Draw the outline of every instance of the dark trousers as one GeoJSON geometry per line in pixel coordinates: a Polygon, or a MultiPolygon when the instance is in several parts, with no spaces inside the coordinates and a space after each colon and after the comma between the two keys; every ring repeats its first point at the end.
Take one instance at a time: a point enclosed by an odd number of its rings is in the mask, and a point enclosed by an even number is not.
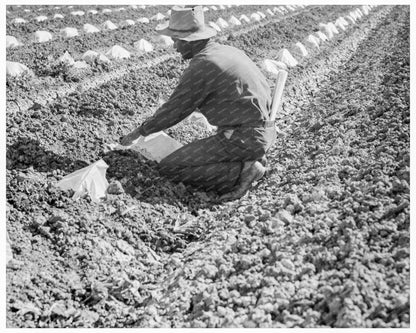
{"type": "Polygon", "coordinates": [[[236,184],[238,180],[245,161],[259,160],[264,159],[266,152],[274,142],[276,138],[276,131],[274,125],[269,125],[269,127],[244,127],[234,128],[232,134],[228,131],[220,130],[214,135],[210,137],[190,143],[177,150],[163,159],[159,165],[159,170],[161,174],[166,176],[176,182],[182,182],[187,185],[191,185],[205,191],[215,191],[221,194],[230,192],[236,184]]]}

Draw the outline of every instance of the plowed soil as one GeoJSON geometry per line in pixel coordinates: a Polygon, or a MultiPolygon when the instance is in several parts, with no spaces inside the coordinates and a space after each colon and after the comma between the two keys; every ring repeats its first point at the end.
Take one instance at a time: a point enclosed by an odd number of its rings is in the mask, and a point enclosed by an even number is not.
{"type": "MultiPolygon", "coordinates": [[[[114,142],[151,114],[159,100],[168,98],[186,64],[174,58],[146,70],[138,70],[92,90],[56,98],[53,103],[32,108],[23,113],[7,112],[7,229],[12,245],[13,259],[7,266],[7,327],[367,327],[410,327],[410,192],[410,102],[410,18],[408,6],[379,6],[344,33],[340,34],[290,71],[277,126],[282,133],[269,153],[269,173],[243,199],[221,204],[210,203],[211,195],[170,181],[157,173],[156,164],[131,151],[107,151],[105,143],[114,142]],[[102,157],[109,166],[106,174],[112,190],[103,201],[97,205],[87,197],[74,202],[71,191],[58,190],[55,185],[63,176],[95,161],[102,157]]],[[[326,21],[334,20],[340,13],[325,7],[310,13],[303,25],[295,16],[287,25],[266,26],[246,35],[230,37],[224,42],[244,49],[257,62],[298,37],[306,37],[310,28],[326,15],[326,21]],[[281,41],[276,48],[266,40],[281,41]]],[[[166,132],[184,143],[209,134],[198,125],[187,121],[166,132]]]]}

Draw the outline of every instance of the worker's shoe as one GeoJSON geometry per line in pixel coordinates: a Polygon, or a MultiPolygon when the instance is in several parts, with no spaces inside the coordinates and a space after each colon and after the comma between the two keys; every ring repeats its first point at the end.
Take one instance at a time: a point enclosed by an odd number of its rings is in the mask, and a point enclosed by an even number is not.
{"type": "Polygon", "coordinates": [[[225,201],[239,199],[247,193],[251,186],[253,182],[257,181],[263,177],[265,173],[266,169],[260,162],[256,161],[249,161],[245,162],[240,176],[239,181],[235,188],[230,192],[223,195],[219,197],[219,201],[225,201]]]}

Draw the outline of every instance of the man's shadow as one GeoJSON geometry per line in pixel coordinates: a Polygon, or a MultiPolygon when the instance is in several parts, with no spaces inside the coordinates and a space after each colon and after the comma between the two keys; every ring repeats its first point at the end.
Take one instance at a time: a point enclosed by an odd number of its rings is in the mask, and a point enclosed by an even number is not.
{"type": "Polygon", "coordinates": [[[7,146],[6,155],[6,170],[24,170],[30,167],[32,167],[34,171],[43,172],[50,172],[54,170],[61,169],[66,173],[70,173],[87,166],[88,162],[81,160],[75,160],[65,156],[57,154],[54,152],[49,150],[45,150],[37,140],[25,137],[19,137],[16,142],[11,145],[7,146]]]}
{"type": "MultiPolygon", "coordinates": [[[[196,189],[172,182],[167,178],[159,174],[158,169],[158,164],[145,158],[137,152],[130,150],[117,150],[104,153],[97,157],[97,160],[101,158],[109,165],[106,173],[106,177],[109,183],[116,180],[122,183],[125,193],[138,200],[144,202],[151,204],[165,204],[177,206],[187,206],[190,212],[196,216],[199,209],[212,207],[210,206],[214,205],[207,201],[204,193],[196,189]],[[195,195],[196,190],[200,195],[195,195]]],[[[47,173],[58,169],[63,171],[65,175],[76,171],[89,165],[90,163],[86,161],[58,154],[50,150],[46,150],[37,140],[25,137],[20,137],[16,142],[11,145],[7,146],[6,155],[6,166],[7,170],[25,170],[32,167],[34,171],[47,173]]]]}
{"type": "Polygon", "coordinates": [[[177,206],[187,206],[192,213],[196,215],[199,209],[214,206],[206,199],[210,197],[202,191],[192,187],[183,185],[182,183],[175,183],[159,173],[157,163],[153,161],[148,160],[136,151],[128,150],[115,150],[105,154],[102,158],[109,166],[107,170],[107,180],[119,180],[123,185],[125,192],[131,196],[143,202],[151,204],[165,204],[177,206]]]}

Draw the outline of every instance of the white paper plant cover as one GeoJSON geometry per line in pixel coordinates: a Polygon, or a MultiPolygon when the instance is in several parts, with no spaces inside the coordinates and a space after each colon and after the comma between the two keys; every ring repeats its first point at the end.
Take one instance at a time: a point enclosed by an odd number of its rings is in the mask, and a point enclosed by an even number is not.
{"type": "Polygon", "coordinates": [[[150,20],[148,18],[144,17],[137,19],[137,22],[140,23],[144,23],[146,24],[150,22],[150,20]]]}
{"type": "Polygon", "coordinates": [[[243,22],[249,23],[250,21],[250,20],[247,16],[243,14],[244,15],[241,15],[239,19],[241,22],[245,21],[243,22]]]}
{"type": "Polygon", "coordinates": [[[223,5],[219,5],[219,9],[223,10],[227,8],[223,5]]]}
{"type": "Polygon", "coordinates": [[[271,9],[267,9],[266,13],[267,12],[270,16],[275,16],[275,15],[271,9]]]}
{"type": "Polygon", "coordinates": [[[95,51],[89,50],[82,55],[81,59],[88,63],[92,63],[97,59],[102,62],[106,63],[110,63],[111,61],[104,55],[95,51]]]}
{"type": "Polygon", "coordinates": [[[195,111],[187,118],[192,122],[194,122],[199,124],[204,127],[208,130],[210,131],[214,131],[216,128],[216,126],[211,125],[203,114],[195,111]]]}
{"type": "Polygon", "coordinates": [[[332,30],[327,24],[321,23],[320,22],[319,27],[320,31],[325,34],[328,38],[328,39],[332,39],[334,36],[334,34],[332,30]]]}
{"type": "Polygon", "coordinates": [[[138,152],[148,159],[160,162],[162,159],[183,146],[182,144],[171,137],[162,131],[150,135],[145,137],[141,136],[137,139],[129,146],[124,146],[120,144],[107,144],[111,149],[122,150],[130,149],[138,152]]]}
{"type": "Polygon", "coordinates": [[[111,63],[111,60],[103,54],[99,53],[98,58],[99,61],[105,63],[111,63]]]}
{"type": "Polygon", "coordinates": [[[289,67],[293,67],[297,65],[298,65],[298,61],[294,58],[288,50],[284,48],[278,52],[277,59],[285,64],[289,67]]]}
{"type": "Polygon", "coordinates": [[[346,18],[347,22],[350,24],[354,25],[356,22],[354,18],[350,15],[349,14],[346,18]]]}
{"type": "Polygon", "coordinates": [[[169,17],[171,16],[171,10],[169,10],[166,12],[166,16],[169,17]]]}
{"type": "Polygon", "coordinates": [[[75,61],[73,65],[74,68],[79,69],[83,69],[88,68],[90,67],[87,62],[83,61],[75,61]]]}
{"type": "Polygon", "coordinates": [[[289,10],[294,11],[296,10],[293,6],[289,5],[286,6],[289,10]]]}
{"type": "Polygon", "coordinates": [[[315,32],[316,36],[321,40],[323,41],[327,41],[328,39],[328,38],[325,34],[320,31],[316,31],[318,32],[315,32]]]}
{"type": "Polygon", "coordinates": [[[352,11],[349,13],[350,15],[355,21],[358,20],[359,17],[358,16],[356,12],[354,11],[352,11]]]}
{"type": "Polygon", "coordinates": [[[27,23],[25,22],[27,21],[22,18],[15,18],[12,22],[16,24],[18,24],[27,23]]]}
{"type": "Polygon", "coordinates": [[[334,34],[339,34],[339,32],[336,27],[334,23],[332,22],[330,22],[327,24],[328,26],[334,34]]]}
{"type": "Polygon", "coordinates": [[[166,16],[161,13],[157,13],[157,14],[151,17],[150,20],[154,20],[159,21],[165,20],[166,16]]]}
{"type": "Polygon", "coordinates": [[[71,189],[75,192],[72,199],[76,200],[86,194],[88,194],[94,202],[99,202],[100,198],[105,197],[106,190],[108,186],[108,182],[106,178],[106,172],[108,165],[101,159],[96,162],[86,167],[76,171],[64,177],[57,185],[60,189],[67,190],[71,189]]]}
{"type": "Polygon", "coordinates": [[[40,16],[35,17],[35,20],[38,22],[46,21],[48,18],[45,16],[42,15],[40,16]]]}
{"type": "Polygon", "coordinates": [[[231,23],[229,24],[233,26],[237,26],[241,25],[241,23],[235,16],[231,16],[231,17],[228,22],[229,23],[231,23]]]}
{"type": "Polygon", "coordinates": [[[332,30],[329,25],[325,24],[326,25],[320,25],[320,31],[326,35],[328,39],[332,39],[334,36],[334,34],[332,30]]]}
{"type": "Polygon", "coordinates": [[[105,8],[107,9],[103,9],[102,12],[104,14],[110,13],[113,11],[111,9],[105,8]]]}
{"type": "Polygon", "coordinates": [[[338,21],[339,20],[343,25],[344,23],[344,26],[348,26],[349,24],[345,19],[344,17],[339,17],[338,21]]]}
{"type": "Polygon", "coordinates": [[[74,11],[70,13],[72,14],[70,15],[77,16],[82,16],[86,13],[83,11],[74,11]]]}
{"type": "Polygon", "coordinates": [[[47,31],[36,31],[33,35],[33,39],[34,41],[39,43],[46,42],[53,39],[51,38],[53,38],[51,33],[47,31]]]}
{"type": "Polygon", "coordinates": [[[364,15],[368,15],[369,14],[369,10],[367,6],[362,6],[362,10],[364,14],[364,15]]]}
{"type": "Polygon", "coordinates": [[[259,11],[257,11],[257,15],[258,13],[262,19],[266,18],[266,16],[263,12],[259,11]]]}
{"type": "Polygon", "coordinates": [[[279,6],[279,8],[283,13],[287,13],[289,10],[284,6],[279,6]]]}
{"type": "Polygon", "coordinates": [[[278,12],[280,15],[284,15],[285,13],[284,9],[283,11],[279,6],[279,8],[275,7],[274,10],[274,12],[278,12]]]}
{"type": "Polygon", "coordinates": [[[17,47],[21,45],[23,45],[13,36],[6,36],[6,48],[10,48],[17,47]]]}
{"type": "Polygon", "coordinates": [[[286,70],[286,71],[288,70],[288,66],[284,63],[280,61],[277,61],[273,60],[276,67],[280,70],[286,70]]]}
{"type": "Polygon", "coordinates": [[[83,31],[86,33],[96,33],[100,31],[98,28],[93,25],[87,23],[83,25],[83,31]]]}
{"type": "Polygon", "coordinates": [[[301,55],[303,57],[309,56],[308,55],[308,53],[305,47],[301,42],[296,42],[298,43],[295,43],[293,47],[295,51],[301,55]]]}
{"type": "Polygon", "coordinates": [[[134,43],[134,48],[137,49],[142,52],[152,52],[153,50],[154,49],[152,44],[147,41],[143,39],[140,39],[140,40],[134,43]]]}
{"type": "Polygon", "coordinates": [[[215,11],[219,10],[218,9],[217,7],[213,5],[212,7],[211,5],[211,9],[215,11]]]}
{"type": "Polygon", "coordinates": [[[308,47],[313,48],[319,49],[320,40],[319,38],[314,36],[311,34],[305,38],[304,42],[308,47]]]}
{"type": "Polygon", "coordinates": [[[62,63],[68,64],[68,65],[72,66],[74,63],[75,62],[71,55],[66,51],[61,57],[59,57],[58,61],[62,63]]]}
{"type": "Polygon", "coordinates": [[[81,57],[82,59],[87,62],[90,63],[94,62],[94,60],[98,57],[99,53],[95,51],[91,50],[87,50],[81,57]]]}
{"type": "Polygon", "coordinates": [[[346,28],[344,24],[345,23],[342,23],[339,19],[335,22],[335,26],[340,29],[344,31],[346,30],[346,28]]]}
{"type": "Polygon", "coordinates": [[[203,11],[205,12],[210,10],[209,9],[208,7],[203,7],[203,11]]]}
{"type": "Polygon", "coordinates": [[[53,19],[62,19],[65,17],[61,14],[55,14],[53,17],[53,19]]]}
{"type": "Polygon", "coordinates": [[[207,24],[219,32],[221,31],[221,28],[214,22],[211,21],[207,24]]]}
{"type": "Polygon", "coordinates": [[[279,70],[287,70],[287,65],[284,63],[283,62],[270,59],[264,59],[261,63],[261,67],[267,72],[276,75],[278,74],[279,70]]]}
{"type": "Polygon", "coordinates": [[[60,30],[61,37],[62,36],[66,38],[74,37],[79,35],[78,30],[75,28],[67,27],[60,30]]]}
{"type": "Polygon", "coordinates": [[[229,25],[225,20],[220,17],[220,19],[219,17],[215,23],[222,29],[225,29],[229,27],[229,25]]]}
{"type": "Polygon", "coordinates": [[[106,30],[113,30],[117,29],[117,26],[109,20],[108,20],[104,22],[103,27],[106,30]]]}
{"type": "Polygon", "coordinates": [[[96,10],[88,10],[88,13],[93,15],[98,14],[98,11],[96,10]]]}
{"type": "Polygon", "coordinates": [[[135,21],[130,19],[127,19],[123,21],[123,25],[126,26],[126,25],[129,26],[135,25],[136,22],[135,21]]]}
{"type": "Polygon", "coordinates": [[[139,5],[138,8],[140,9],[144,9],[147,7],[144,5],[139,5]]]}
{"type": "Polygon", "coordinates": [[[172,38],[168,36],[163,35],[159,35],[155,37],[155,40],[161,45],[166,47],[170,47],[173,46],[174,42],[172,38]]]}
{"type": "Polygon", "coordinates": [[[120,59],[129,58],[130,56],[130,52],[126,50],[122,47],[118,45],[116,45],[112,47],[104,54],[108,57],[114,59],[120,59]]]}
{"type": "Polygon", "coordinates": [[[250,15],[250,19],[255,21],[259,21],[261,20],[261,16],[257,13],[253,13],[250,15]]]}
{"type": "Polygon", "coordinates": [[[131,146],[130,149],[138,151],[140,153],[148,159],[160,162],[162,159],[183,146],[182,144],[171,137],[162,131],[150,135],[145,137],[140,136],[136,143],[131,146]]]}
{"type": "Polygon", "coordinates": [[[6,61],[6,75],[17,76],[19,76],[23,74],[24,72],[29,71],[28,67],[20,63],[16,62],[6,61]]]}

